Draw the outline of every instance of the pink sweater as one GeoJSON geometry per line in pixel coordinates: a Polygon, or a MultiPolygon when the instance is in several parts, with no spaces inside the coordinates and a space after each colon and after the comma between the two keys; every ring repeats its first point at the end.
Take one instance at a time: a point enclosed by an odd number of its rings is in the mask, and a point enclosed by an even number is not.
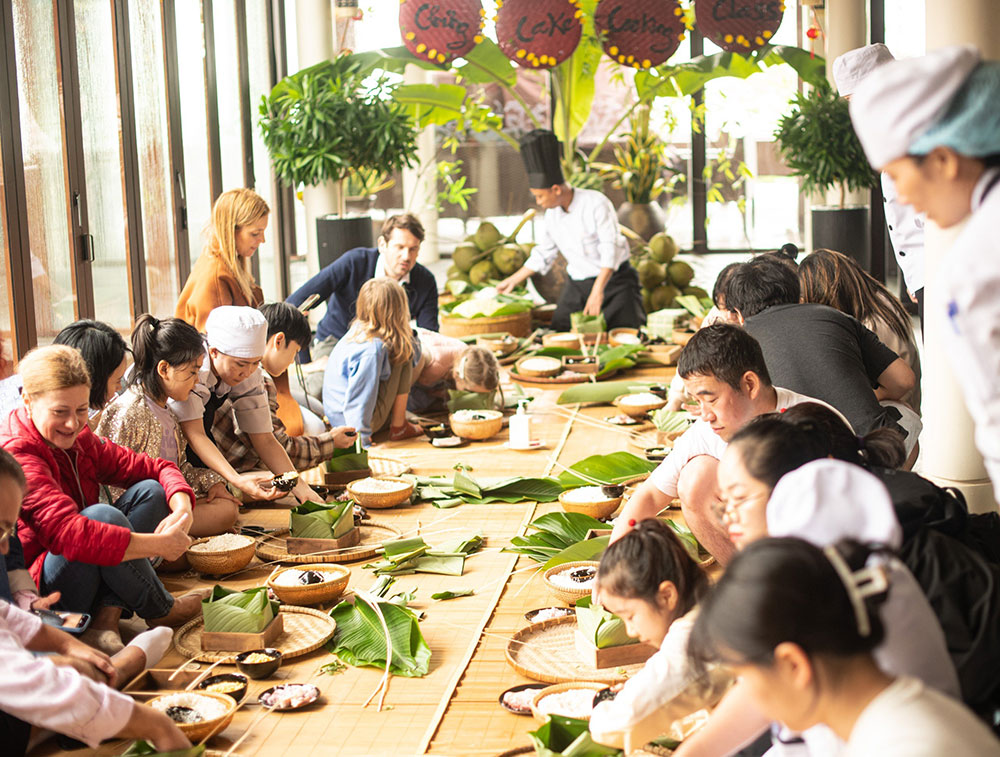
{"type": "Polygon", "coordinates": [[[125,727],[132,713],[133,700],[103,684],[95,683],[69,668],[56,666],[46,657],[37,657],[25,648],[41,629],[41,619],[0,600],[0,690],[0,710],[39,727],[68,735],[96,748],[102,741],[113,737],[125,727]]]}

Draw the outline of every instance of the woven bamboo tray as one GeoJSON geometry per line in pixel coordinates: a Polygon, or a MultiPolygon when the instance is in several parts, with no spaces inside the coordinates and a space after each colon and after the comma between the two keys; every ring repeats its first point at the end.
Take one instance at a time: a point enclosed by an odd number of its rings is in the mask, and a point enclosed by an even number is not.
{"type": "Polygon", "coordinates": [[[509,373],[511,379],[519,383],[529,385],[549,385],[572,384],[583,383],[591,381],[603,381],[611,378],[617,375],[619,371],[615,370],[598,377],[596,375],[584,374],[579,374],[572,376],[559,376],[548,378],[543,378],[527,377],[511,371],[509,373]]]}
{"type": "Polygon", "coordinates": [[[634,675],[642,668],[642,664],[631,665],[620,668],[596,669],[583,660],[575,648],[576,619],[574,615],[533,624],[517,632],[508,643],[505,655],[508,662],[518,673],[534,680],[549,683],[565,683],[577,681],[592,681],[610,684],[619,683],[634,675]]]}
{"type": "Polygon", "coordinates": [[[447,315],[442,315],[440,319],[440,333],[444,335],[459,338],[467,336],[505,332],[517,337],[527,337],[531,332],[531,311],[526,311],[505,316],[491,317],[469,318],[447,315]]]}
{"type": "Polygon", "coordinates": [[[258,558],[265,562],[279,562],[293,564],[326,563],[341,563],[373,558],[383,542],[399,538],[401,534],[398,530],[390,526],[366,520],[356,527],[361,531],[361,541],[357,546],[333,552],[326,555],[309,554],[297,555],[287,553],[284,537],[291,532],[286,528],[274,533],[258,542],[257,551],[258,558]]]}
{"type": "MultiPolygon", "coordinates": [[[[284,624],[284,632],[270,645],[282,651],[283,658],[292,658],[306,654],[319,648],[334,635],[336,623],[327,613],[309,608],[289,605],[283,605],[280,610],[284,624]]],[[[204,630],[203,616],[199,615],[176,631],[174,637],[174,644],[178,651],[184,656],[206,662],[222,662],[226,664],[235,664],[236,651],[202,651],[201,646],[201,637],[204,630]]]]}

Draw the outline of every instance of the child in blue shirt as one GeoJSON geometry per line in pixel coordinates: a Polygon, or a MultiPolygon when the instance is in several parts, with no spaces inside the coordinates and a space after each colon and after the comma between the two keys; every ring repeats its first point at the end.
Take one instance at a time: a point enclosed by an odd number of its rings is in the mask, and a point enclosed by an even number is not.
{"type": "Polygon", "coordinates": [[[389,424],[391,441],[417,436],[422,433],[419,427],[406,421],[405,412],[411,383],[415,355],[414,340],[409,321],[409,307],[406,292],[397,281],[387,278],[370,279],[361,287],[356,306],[356,316],[349,330],[333,349],[326,369],[323,387],[324,409],[329,423],[334,426],[348,426],[356,429],[365,447],[371,446],[371,435],[389,424]]]}

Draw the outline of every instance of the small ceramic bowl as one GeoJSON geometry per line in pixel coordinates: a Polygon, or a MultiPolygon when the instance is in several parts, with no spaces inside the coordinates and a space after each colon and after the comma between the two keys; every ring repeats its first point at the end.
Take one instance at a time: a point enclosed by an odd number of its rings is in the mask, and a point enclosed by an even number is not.
{"type": "Polygon", "coordinates": [[[240,688],[237,688],[231,691],[218,691],[213,693],[222,693],[232,698],[237,703],[241,701],[246,694],[248,689],[249,681],[247,676],[239,673],[227,673],[209,676],[200,682],[197,687],[200,690],[211,690],[210,687],[217,684],[240,684],[240,688]]]}
{"type": "Polygon", "coordinates": [[[274,674],[281,667],[282,657],[281,651],[275,648],[266,648],[244,652],[235,657],[238,670],[254,680],[264,679],[274,674]],[[245,662],[246,658],[254,654],[263,654],[272,659],[262,662],[245,662]]]}

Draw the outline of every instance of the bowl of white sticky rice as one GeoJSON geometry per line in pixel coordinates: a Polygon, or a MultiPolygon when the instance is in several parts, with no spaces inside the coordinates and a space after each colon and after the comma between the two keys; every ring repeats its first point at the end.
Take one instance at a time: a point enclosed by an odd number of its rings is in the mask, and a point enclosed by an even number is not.
{"type": "Polygon", "coordinates": [[[496,410],[478,410],[464,409],[455,411],[449,415],[449,424],[454,434],[464,439],[477,440],[483,440],[491,438],[501,431],[503,424],[503,412],[496,410]]]}
{"type": "Polygon", "coordinates": [[[626,346],[640,345],[642,342],[640,334],[638,329],[628,328],[617,328],[609,331],[609,343],[612,347],[617,346],[626,346]]]}
{"type": "Polygon", "coordinates": [[[543,575],[543,581],[552,595],[569,605],[584,596],[590,595],[595,584],[598,565],[598,561],[576,561],[566,563],[549,568],[543,575]]]}
{"type": "Polygon", "coordinates": [[[651,411],[658,409],[666,405],[667,400],[650,392],[641,392],[637,393],[629,394],[618,396],[614,401],[615,406],[623,413],[631,417],[640,417],[644,416],[651,411]]]}
{"type": "Polygon", "coordinates": [[[544,688],[536,692],[532,700],[531,711],[538,722],[544,723],[550,715],[559,715],[588,721],[593,711],[593,703],[595,695],[609,686],[605,683],[579,681],[558,684],[544,688]]]}
{"type": "Polygon", "coordinates": [[[246,567],[254,557],[255,549],[255,540],[249,536],[233,533],[224,533],[215,536],[197,539],[189,546],[186,555],[190,566],[198,572],[211,575],[220,575],[230,573],[246,567]]]}
{"type": "Polygon", "coordinates": [[[516,372],[522,376],[530,378],[549,378],[558,375],[562,370],[562,361],[557,358],[546,356],[528,356],[519,359],[515,365],[516,372]]]}
{"type": "Polygon", "coordinates": [[[595,518],[600,519],[608,517],[614,513],[622,502],[623,496],[610,496],[605,492],[605,488],[599,485],[584,486],[566,490],[559,495],[559,501],[564,511],[579,513],[595,518]]]}
{"type": "Polygon", "coordinates": [[[409,500],[414,488],[414,481],[398,477],[383,476],[383,477],[368,477],[349,482],[346,487],[347,491],[356,502],[366,508],[385,509],[399,505],[409,500]]]}

